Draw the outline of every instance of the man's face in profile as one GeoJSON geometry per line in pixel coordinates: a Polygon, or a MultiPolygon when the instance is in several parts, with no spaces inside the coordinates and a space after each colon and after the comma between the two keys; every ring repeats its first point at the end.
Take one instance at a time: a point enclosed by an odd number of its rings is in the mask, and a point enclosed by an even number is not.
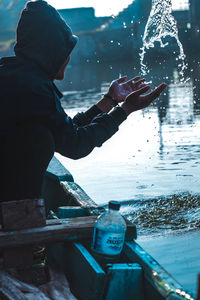
{"type": "Polygon", "coordinates": [[[71,57],[70,58],[70,54],[67,59],[63,65],[61,67],[55,78],[55,80],[59,80],[60,81],[64,79],[65,71],[67,66],[69,62],[71,57]]]}

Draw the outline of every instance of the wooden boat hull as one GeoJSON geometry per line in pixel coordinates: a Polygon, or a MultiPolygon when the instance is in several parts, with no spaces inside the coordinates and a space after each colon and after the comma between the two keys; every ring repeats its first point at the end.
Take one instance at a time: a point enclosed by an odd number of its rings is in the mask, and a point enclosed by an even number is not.
{"type": "MultiPolygon", "coordinates": [[[[114,300],[130,300],[134,299],[139,300],[159,300],[168,299],[166,300],[196,299],[192,293],[187,291],[155,260],[135,241],[136,233],[133,239],[125,242],[124,248],[120,260],[113,262],[106,262],[94,256],[90,249],[91,240],[85,240],[81,243],[75,242],[68,242],[57,243],[48,247],[48,253],[49,259],[56,262],[62,268],[66,275],[75,296],[81,300],[101,300],[99,299],[114,300]]],[[[103,208],[99,207],[83,190],[79,185],[75,183],[72,176],[56,158],[53,158],[48,168],[45,180],[43,194],[45,201],[47,211],[52,210],[58,212],[58,207],[67,206],[65,217],[76,217],[102,214],[103,208]]]]}

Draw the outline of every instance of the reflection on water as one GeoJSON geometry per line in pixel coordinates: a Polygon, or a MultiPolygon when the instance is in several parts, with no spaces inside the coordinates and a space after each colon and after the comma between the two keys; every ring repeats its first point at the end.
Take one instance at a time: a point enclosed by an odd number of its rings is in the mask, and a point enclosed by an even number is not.
{"type": "Polygon", "coordinates": [[[184,85],[182,84],[170,84],[169,87],[169,107],[167,111],[166,118],[166,123],[169,124],[188,124],[193,122],[194,109],[193,98],[193,89],[192,82],[189,82],[184,85]]]}
{"type": "MultiPolygon", "coordinates": [[[[81,185],[90,196],[98,203],[103,204],[112,199],[124,201],[123,214],[128,214],[130,219],[137,220],[139,231],[142,235],[157,234],[161,232],[168,235],[171,230],[185,231],[199,227],[199,196],[200,176],[199,172],[200,158],[200,103],[199,64],[190,62],[187,76],[191,79],[185,85],[181,84],[176,68],[167,61],[152,67],[151,72],[151,77],[146,80],[152,80],[155,86],[163,81],[168,82],[168,88],[153,105],[142,112],[135,112],[120,126],[120,130],[100,148],[94,150],[88,157],[75,161],[61,157],[61,160],[73,174],[76,182],[81,185]]],[[[62,104],[71,117],[79,111],[84,111],[99,100],[102,94],[106,92],[110,82],[121,74],[127,74],[129,78],[134,77],[137,73],[134,63],[126,64],[117,63],[116,65],[102,65],[78,67],[71,68],[66,75],[66,81],[59,84],[65,96],[62,104]]],[[[177,267],[179,272],[186,261],[185,257],[177,267]]],[[[195,291],[195,280],[189,287],[195,291]]],[[[188,279],[186,277],[181,283],[186,284],[188,279]]],[[[175,247],[179,248],[178,239],[175,247]]],[[[195,277],[196,273],[190,276],[195,277]]]]}

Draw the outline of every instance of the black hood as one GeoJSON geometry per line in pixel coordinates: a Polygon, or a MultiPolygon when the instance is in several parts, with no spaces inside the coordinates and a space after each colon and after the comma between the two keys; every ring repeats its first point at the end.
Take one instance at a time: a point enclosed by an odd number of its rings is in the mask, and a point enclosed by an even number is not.
{"type": "Polygon", "coordinates": [[[54,79],[59,70],[73,49],[77,42],[78,38],[72,34],[72,32],[70,28],[61,17],[57,10],[51,6],[46,1],[40,0],[33,2],[28,2],[25,8],[22,12],[17,29],[17,41],[14,48],[16,56],[21,56],[34,62],[40,66],[47,74],[52,79],[54,79]]]}

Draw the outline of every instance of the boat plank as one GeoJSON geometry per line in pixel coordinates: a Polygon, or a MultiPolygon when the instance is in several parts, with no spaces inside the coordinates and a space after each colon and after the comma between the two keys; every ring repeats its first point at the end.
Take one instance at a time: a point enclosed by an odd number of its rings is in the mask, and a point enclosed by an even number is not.
{"type": "MultiPolygon", "coordinates": [[[[82,217],[69,219],[55,219],[47,220],[46,226],[42,227],[3,232],[5,231],[0,231],[0,248],[18,247],[20,246],[31,245],[35,244],[57,242],[61,241],[74,240],[78,240],[86,238],[91,238],[92,236],[94,226],[97,216],[90,216],[86,217],[82,217]]],[[[127,223],[128,233],[129,231],[129,238],[135,234],[135,226],[131,224],[127,223]]]]}
{"type": "Polygon", "coordinates": [[[77,240],[90,237],[92,236],[94,225],[96,218],[94,217],[80,217],[82,218],[66,219],[55,223],[54,224],[55,220],[49,220],[48,223],[49,225],[42,227],[12,231],[5,232],[1,231],[0,234],[0,248],[18,247],[21,246],[39,244],[44,243],[48,243],[62,241],[73,240],[77,240]]]}
{"type": "MultiPolygon", "coordinates": [[[[27,199],[23,200],[5,202],[2,202],[0,205],[1,219],[3,232],[4,231],[23,230],[33,228],[33,227],[37,228],[46,225],[46,221],[44,201],[43,199],[27,199]]],[[[34,250],[32,245],[28,245],[30,246],[5,249],[3,251],[4,267],[8,268],[23,267],[31,266],[33,263],[33,254],[34,250]]]]}
{"type": "Polygon", "coordinates": [[[144,300],[143,281],[143,274],[142,269],[140,265],[135,263],[114,263],[116,264],[112,264],[108,265],[107,272],[107,278],[109,279],[107,283],[107,291],[105,297],[106,300],[113,300],[113,297],[115,297],[115,300],[127,299],[131,299],[144,300]]]}

